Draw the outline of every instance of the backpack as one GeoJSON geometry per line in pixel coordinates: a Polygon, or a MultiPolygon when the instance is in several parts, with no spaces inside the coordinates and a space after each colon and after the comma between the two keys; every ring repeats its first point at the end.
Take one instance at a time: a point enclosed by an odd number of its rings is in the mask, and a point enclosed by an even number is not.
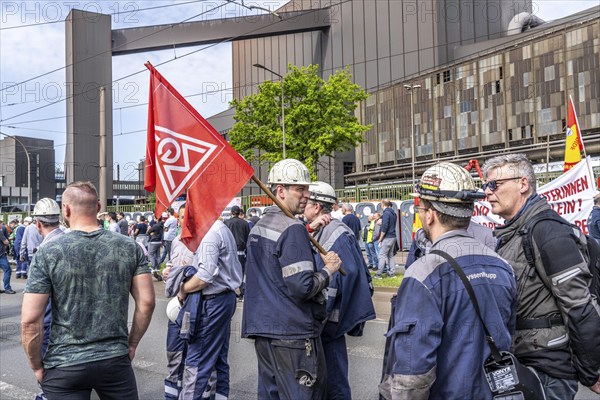
{"type": "Polygon", "coordinates": [[[592,275],[592,279],[589,288],[591,294],[600,300],[600,244],[592,237],[583,233],[576,225],[570,223],[552,210],[547,210],[536,215],[530,219],[518,232],[520,236],[521,234],[524,253],[530,270],[528,276],[532,276],[536,273],[535,262],[535,257],[533,247],[533,229],[538,222],[545,220],[552,220],[568,226],[573,229],[573,234],[579,247],[583,254],[589,256],[587,261],[589,270],[592,275]]]}

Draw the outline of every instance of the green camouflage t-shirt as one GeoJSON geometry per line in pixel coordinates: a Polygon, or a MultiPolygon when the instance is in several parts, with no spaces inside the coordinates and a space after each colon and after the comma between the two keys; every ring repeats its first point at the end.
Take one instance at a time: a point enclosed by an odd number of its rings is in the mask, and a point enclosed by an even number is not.
{"type": "Polygon", "coordinates": [[[147,259],[142,249],[134,240],[118,233],[101,229],[90,233],[79,231],[72,231],[39,248],[32,261],[25,290],[26,293],[50,294],[52,305],[52,321],[49,347],[44,359],[44,368],[62,367],[121,356],[128,353],[128,328],[127,324],[129,295],[132,279],[136,275],[150,272],[147,259]]]}

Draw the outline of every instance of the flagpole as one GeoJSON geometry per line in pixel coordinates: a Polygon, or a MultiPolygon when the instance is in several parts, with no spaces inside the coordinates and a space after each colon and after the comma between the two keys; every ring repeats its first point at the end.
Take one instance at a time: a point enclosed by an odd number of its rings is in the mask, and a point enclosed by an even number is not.
{"type": "Polygon", "coordinates": [[[579,142],[581,145],[584,155],[584,159],[586,160],[586,164],[588,171],[594,182],[594,186],[596,187],[596,180],[594,175],[592,166],[590,164],[590,160],[588,160],[583,141],[582,133],[580,130],[580,126],[578,120],[577,113],[575,109],[574,103],[570,94],[569,96],[569,103],[568,107],[572,107],[573,111],[573,115],[575,119],[575,123],[577,128],[577,133],[579,138],[579,142]]]}
{"type": "Polygon", "coordinates": [[[581,145],[584,154],[584,158],[587,157],[587,156],[583,142],[582,132],[580,130],[580,126],[578,120],[577,113],[575,109],[573,101],[571,95],[569,95],[569,98],[570,104],[568,105],[573,107],[573,112],[577,129],[577,133],[579,138],[579,142],[581,145]]]}
{"type": "MultiPolygon", "coordinates": [[[[251,179],[265,192],[284,213],[287,217],[294,219],[294,216],[288,209],[269,189],[261,180],[254,175],[252,175],[251,179]]],[[[327,252],[318,242],[313,236],[309,235],[309,237],[312,243],[319,251],[323,255],[327,254],[327,252]]],[[[347,275],[345,271],[340,267],[339,271],[343,276],[347,275]]]]}

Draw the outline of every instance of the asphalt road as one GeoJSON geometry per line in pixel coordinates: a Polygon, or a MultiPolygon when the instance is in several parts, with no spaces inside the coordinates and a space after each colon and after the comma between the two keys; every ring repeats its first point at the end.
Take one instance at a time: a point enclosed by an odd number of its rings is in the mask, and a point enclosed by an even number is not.
{"type": "MultiPolygon", "coordinates": [[[[14,295],[0,294],[0,400],[32,400],[37,392],[37,386],[34,376],[29,367],[20,343],[20,315],[24,281],[13,279],[12,286],[18,293],[14,295]]],[[[138,349],[134,365],[141,400],[158,400],[163,398],[163,381],[166,371],[166,360],[165,349],[167,320],[165,312],[167,301],[163,294],[164,286],[163,282],[154,282],[157,295],[157,304],[151,324],[138,349]]],[[[352,383],[353,399],[377,399],[377,385],[380,377],[385,339],[383,335],[387,329],[387,320],[390,311],[382,312],[381,319],[367,323],[364,336],[359,338],[348,337],[349,356],[351,365],[350,379],[352,383]]],[[[237,309],[232,322],[232,333],[229,358],[231,370],[231,399],[256,399],[257,371],[257,363],[252,341],[241,338],[240,333],[243,302],[238,302],[237,309]]],[[[389,309],[389,293],[378,293],[375,297],[389,309]]]]}
{"type": "MultiPolygon", "coordinates": [[[[29,367],[20,343],[20,315],[24,281],[13,279],[12,286],[18,293],[14,295],[0,294],[0,400],[32,400],[38,391],[34,376],[29,367]]],[[[377,385],[380,379],[386,330],[390,307],[389,300],[394,291],[378,290],[374,296],[378,319],[367,323],[363,337],[356,338],[352,337],[347,338],[350,366],[350,380],[354,399],[362,400],[377,399],[377,385]]],[[[157,295],[157,305],[151,324],[138,349],[134,365],[141,400],[158,400],[163,398],[163,381],[166,371],[166,360],[165,349],[167,320],[165,312],[167,300],[164,296],[164,283],[155,281],[155,288],[157,295]]],[[[229,358],[231,370],[230,399],[256,399],[257,372],[256,359],[252,341],[240,338],[241,319],[243,303],[239,302],[232,323],[232,334],[229,358]]],[[[577,400],[600,399],[585,387],[577,395],[577,400]]]]}

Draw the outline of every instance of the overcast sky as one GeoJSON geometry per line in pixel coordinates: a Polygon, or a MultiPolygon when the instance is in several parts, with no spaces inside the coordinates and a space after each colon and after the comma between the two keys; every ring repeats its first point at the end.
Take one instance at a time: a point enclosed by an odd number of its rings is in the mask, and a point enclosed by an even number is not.
{"type": "MultiPolygon", "coordinates": [[[[112,15],[112,29],[181,22],[199,14],[194,20],[230,17],[255,13],[234,4],[223,5],[223,1],[67,1],[8,1],[0,0],[0,131],[10,135],[20,135],[54,140],[57,163],[63,163],[66,138],[66,101],[59,101],[66,96],[64,63],[65,57],[64,20],[72,7],[112,15]],[[31,80],[19,86],[8,87],[24,80],[31,80]],[[53,119],[36,122],[27,122],[47,118],[53,119]],[[143,10],[163,6],[167,7],[143,10]]],[[[134,166],[145,154],[145,132],[147,113],[148,72],[143,65],[148,60],[155,64],[178,58],[158,68],[161,73],[178,89],[205,118],[227,109],[231,96],[231,47],[228,42],[203,48],[186,48],[125,56],[113,57],[113,81],[139,71],[145,71],[113,83],[113,130],[114,162],[121,164],[121,178],[134,180],[138,177],[134,166]],[[198,94],[215,91],[215,93],[203,95],[198,94]]],[[[544,20],[549,21],[598,5],[599,0],[534,0],[533,12],[544,20]]],[[[275,0],[255,1],[246,0],[246,4],[257,4],[273,10],[288,2],[275,0]]]]}

